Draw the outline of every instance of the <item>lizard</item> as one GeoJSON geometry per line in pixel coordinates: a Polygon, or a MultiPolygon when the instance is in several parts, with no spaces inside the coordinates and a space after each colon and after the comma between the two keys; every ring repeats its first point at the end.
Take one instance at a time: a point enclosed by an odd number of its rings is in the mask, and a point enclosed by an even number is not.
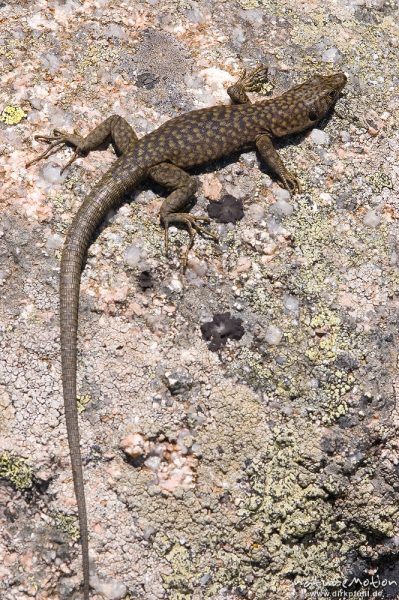
{"type": "Polygon", "coordinates": [[[268,78],[268,68],[262,64],[248,73],[244,70],[239,79],[227,89],[232,104],[214,106],[191,111],[171,119],[140,139],[125,119],[117,115],[111,115],[86,136],[54,129],[53,135],[36,135],[35,139],[50,144],[46,150],[28,163],[27,167],[67,146],[74,148],[73,155],[61,172],[79,157],[85,157],[92,151],[111,143],[116,151],[117,159],[84,200],[74,218],[67,234],[62,253],[60,271],[60,332],[62,377],[64,408],[75,495],[77,503],[82,559],[84,600],[88,600],[90,592],[87,512],[84,486],[76,394],[78,310],[81,272],[84,267],[86,253],[94,233],[109,211],[121,205],[127,196],[143,179],[150,178],[170,190],[160,209],[160,221],[164,228],[166,255],[169,243],[168,230],[171,223],[180,223],[188,228],[189,242],[183,258],[183,269],[187,264],[187,258],[197,232],[216,238],[202,223],[209,223],[209,217],[193,215],[184,210],[198,189],[197,180],[186,169],[222,158],[235,152],[255,148],[266,165],[277,177],[280,184],[292,194],[302,191],[298,178],[287,170],[273,145],[272,139],[304,131],[316,125],[332,109],[346,84],[347,78],[343,72],[326,75],[316,75],[276,97],[268,98],[252,103],[246,92],[259,91],[268,78]]]}

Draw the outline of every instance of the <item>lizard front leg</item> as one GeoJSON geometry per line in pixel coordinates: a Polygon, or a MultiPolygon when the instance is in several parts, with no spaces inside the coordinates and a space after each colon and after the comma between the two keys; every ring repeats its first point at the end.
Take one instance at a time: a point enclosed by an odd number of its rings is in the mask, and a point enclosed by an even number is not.
{"type": "Polygon", "coordinates": [[[268,81],[268,67],[261,65],[248,73],[244,70],[238,81],[227,89],[227,92],[234,104],[241,104],[252,103],[246,93],[247,92],[255,92],[260,90],[263,84],[268,81]]]}
{"type": "Polygon", "coordinates": [[[285,167],[280,157],[274,147],[270,137],[266,133],[257,137],[256,142],[256,146],[262,158],[270,169],[278,176],[284,188],[286,188],[291,194],[300,193],[301,189],[300,183],[297,177],[289,172],[285,167]]]}
{"type": "Polygon", "coordinates": [[[157,182],[174,191],[168,195],[162,204],[160,211],[160,218],[165,230],[165,251],[167,256],[169,243],[169,237],[168,230],[170,223],[177,222],[185,224],[187,228],[190,237],[189,244],[186,251],[183,256],[182,262],[184,271],[187,265],[188,254],[193,245],[196,231],[206,235],[217,241],[217,237],[198,224],[201,222],[209,222],[212,220],[208,217],[200,217],[194,216],[186,212],[181,212],[193,196],[197,190],[198,186],[196,178],[192,177],[179,167],[169,163],[160,163],[149,170],[150,176],[157,182]]]}
{"type": "Polygon", "coordinates": [[[112,115],[100,124],[85,137],[83,137],[75,132],[73,134],[55,129],[52,136],[39,135],[35,136],[36,140],[43,141],[50,144],[47,150],[25,165],[28,167],[33,164],[52,155],[62,147],[67,145],[74,147],[74,152],[68,163],[62,168],[61,173],[80,156],[87,156],[89,152],[107,144],[112,143],[118,156],[120,156],[132,149],[138,140],[137,136],[132,128],[127,121],[118,115],[112,115]]]}

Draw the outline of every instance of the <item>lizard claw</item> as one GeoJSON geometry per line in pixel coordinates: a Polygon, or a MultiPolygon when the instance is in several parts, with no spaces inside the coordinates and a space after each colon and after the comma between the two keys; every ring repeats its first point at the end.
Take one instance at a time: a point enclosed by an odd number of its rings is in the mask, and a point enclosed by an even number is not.
{"type": "Polygon", "coordinates": [[[268,67],[264,65],[260,65],[253,70],[247,75],[245,68],[237,83],[239,83],[246,91],[251,92],[256,92],[260,90],[264,84],[268,82],[268,67]]]}
{"type": "Polygon", "coordinates": [[[61,170],[61,175],[67,167],[74,162],[79,155],[79,147],[82,141],[82,137],[75,133],[72,135],[57,129],[53,129],[53,135],[37,135],[33,137],[37,141],[42,141],[49,144],[49,147],[42,153],[26,164],[27,168],[43,159],[45,159],[51,156],[64,146],[74,146],[75,150],[73,156],[61,170]]]}
{"type": "Polygon", "coordinates": [[[183,255],[182,259],[183,273],[186,269],[188,260],[188,255],[194,243],[195,236],[197,232],[210,237],[216,242],[218,242],[218,237],[205,228],[198,224],[198,222],[211,222],[211,218],[207,217],[194,216],[187,213],[171,213],[171,214],[163,218],[163,222],[165,229],[165,253],[168,257],[169,241],[169,235],[168,231],[170,223],[177,222],[185,224],[188,230],[190,239],[186,250],[183,255]]]}
{"type": "Polygon", "coordinates": [[[38,162],[43,159],[48,158],[60,149],[65,143],[62,139],[54,138],[47,136],[35,136],[35,140],[42,140],[50,143],[49,147],[42,153],[27,163],[26,164],[26,168],[38,162]]]}
{"type": "Polygon", "coordinates": [[[61,168],[60,172],[61,176],[65,170],[79,157],[79,154],[76,148],[72,156],[68,162],[61,168]]]}
{"type": "Polygon", "coordinates": [[[283,187],[289,191],[291,195],[295,195],[297,193],[301,193],[302,189],[300,182],[300,181],[295,175],[288,173],[284,175],[286,176],[282,176],[281,181],[283,185],[283,187]]]}

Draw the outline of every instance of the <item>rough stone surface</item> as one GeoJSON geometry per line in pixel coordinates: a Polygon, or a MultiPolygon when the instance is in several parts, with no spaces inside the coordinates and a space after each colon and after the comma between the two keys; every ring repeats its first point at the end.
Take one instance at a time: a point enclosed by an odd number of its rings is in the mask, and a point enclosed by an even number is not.
{"type": "Polygon", "coordinates": [[[172,228],[170,258],[165,258],[158,215],[163,189],[144,183],[127,204],[108,218],[89,251],[82,279],[79,338],[78,393],[94,584],[92,597],[156,600],[307,600],[314,591],[335,599],[340,591],[359,592],[373,576],[379,597],[394,599],[399,591],[398,373],[397,368],[399,290],[398,251],[399,180],[398,153],[398,5],[393,1],[205,0],[201,1],[15,0],[0,3],[0,60],[1,66],[0,119],[0,480],[0,598],[7,600],[73,599],[82,578],[76,514],[62,405],[58,319],[58,282],[61,245],[72,218],[86,194],[113,160],[111,149],[79,159],[61,176],[59,169],[72,154],[69,148],[26,170],[25,165],[43,146],[32,137],[56,128],[86,132],[114,112],[126,117],[140,136],[183,111],[228,101],[225,87],[244,69],[266,61],[272,84],[264,90],[268,98],[316,73],[344,69],[349,81],[335,113],[317,126],[319,131],[276,142],[285,164],[300,177],[303,193],[290,200],[252,151],[195,171],[201,182],[193,214],[205,214],[208,203],[230,195],[243,202],[243,219],[210,224],[220,243],[197,237],[184,276],[179,259],[189,237],[183,229],[172,228]],[[242,335],[230,336],[212,352],[201,334],[201,325],[227,313],[242,323],[242,335]]]}

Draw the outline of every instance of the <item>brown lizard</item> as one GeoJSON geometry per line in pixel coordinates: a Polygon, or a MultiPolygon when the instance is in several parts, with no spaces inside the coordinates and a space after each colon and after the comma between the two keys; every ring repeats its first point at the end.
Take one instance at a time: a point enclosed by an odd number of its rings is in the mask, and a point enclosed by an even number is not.
{"type": "Polygon", "coordinates": [[[192,111],[168,121],[139,140],[128,123],[120,116],[112,115],[85,137],[56,130],[52,136],[36,135],[35,139],[50,143],[49,148],[26,166],[49,156],[65,145],[73,146],[75,150],[71,159],[64,168],[80,156],[85,156],[106,142],[112,143],[119,157],[84,200],[73,221],[67,235],[62,255],[60,277],[60,319],[62,375],[65,413],[75,492],[77,501],[83,561],[84,599],[89,599],[89,572],[88,531],[76,399],[77,337],[80,278],[90,240],[109,210],[121,204],[127,194],[143,179],[149,177],[171,190],[160,209],[160,219],[165,229],[165,246],[168,251],[168,226],[174,222],[183,223],[188,229],[190,239],[183,261],[185,266],[196,231],[215,237],[199,224],[210,218],[191,215],[183,210],[198,188],[197,180],[185,171],[186,168],[216,160],[237,151],[256,148],[264,162],[277,176],[283,186],[293,193],[301,190],[296,176],[288,172],[272,144],[272,138],[303,131],[316,125],[334,105],[347,81],[345,74],[341,72],[325,76],[317,75],[277,97],[251,103],[246,92],[257,91],[267,79],[267,68],[260,66],[248,74],[244,72],[238,81],[227,90],[232,101],[232,105],[222,105],[192,111]]]}

